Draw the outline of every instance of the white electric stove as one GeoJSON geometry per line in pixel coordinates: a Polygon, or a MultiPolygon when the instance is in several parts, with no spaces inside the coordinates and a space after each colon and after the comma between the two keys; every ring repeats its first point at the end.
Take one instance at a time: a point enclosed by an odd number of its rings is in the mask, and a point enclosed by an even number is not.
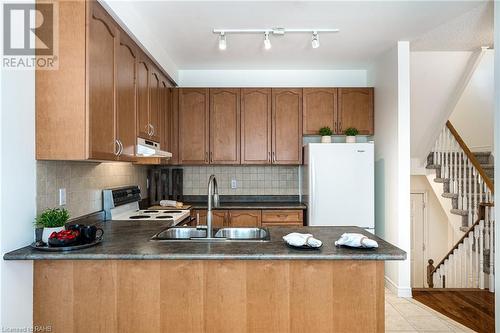
{"type": "Polygon", "coordinates": [[[123,221],[131,221],[135,220],[140,221],[147,221],[158,222],[163,221],[168,222],[172,222],[172,225],[176,225],[190,217],[190,210],[174,209],[167,208],[163,209],[153,210],[148,209],[144,210],[139,209],[139,202],[141,199],[139,186],[128,186],[123,187],[103,190],[103,198],[106,220],[123,221]]]}

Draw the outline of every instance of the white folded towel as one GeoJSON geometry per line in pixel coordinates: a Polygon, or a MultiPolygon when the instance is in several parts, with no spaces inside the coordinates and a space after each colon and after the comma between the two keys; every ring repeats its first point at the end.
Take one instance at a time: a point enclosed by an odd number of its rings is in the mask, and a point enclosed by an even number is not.
{"type": "Polygon", "coordinates": [[[370,239],[367,237],[361,234],[357,233],[344,233],[339,240],[335,242],[335,246],[339,246],[343,245],[351,247],[370,248],[378,248],[378,243],[374,240],[370,239]]]}
{"type": "Polygon", "coordinates": [[[319,239],[314,238],[312,234],[292,233],[289,234],[284,236],[283,235],[283,240],[289,244],[293,246],[297,246],[297,247],[306,245],[312,247],[316,248],[321,247],[322,243],[319,239]]]}
{"type": "Polygon", "coordinates": [[[163,206],[176,207],[177,205],[177,201],[171,200],[161,200],[160,203],[161,206],[163,206]]]}

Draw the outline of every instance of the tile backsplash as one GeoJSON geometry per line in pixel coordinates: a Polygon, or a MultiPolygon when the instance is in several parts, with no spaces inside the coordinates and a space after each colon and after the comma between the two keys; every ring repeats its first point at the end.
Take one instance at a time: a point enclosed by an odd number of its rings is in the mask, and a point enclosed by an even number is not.
{"type": "Polygon", "coordinates": [[[37,161],[37,211],[40,212],[47,208],[59,207],[59,188],[66,188],[66,207],[69,211],[72,218],[98,211],[102,209],[102,189],[112,187],[135,184],[139,185],[145,198],[147,194],[146,184],[147,180],[147,166],[139,166],[128,163],[105,163],[83,162],[53,161],[37,161]]]}
{"type": "Polygon", "coordinates": [[[212,173],[217,179],[220,195],[299,195],[299,189],[298,166],[183,166],[184,173],[183,178],[183,190],[185,195],[203,195],[207,193],[207,187],[208,179],[212,173]],[[236,180],[237,189],[231,188],[231,184],[232,180],[236,180]]]}

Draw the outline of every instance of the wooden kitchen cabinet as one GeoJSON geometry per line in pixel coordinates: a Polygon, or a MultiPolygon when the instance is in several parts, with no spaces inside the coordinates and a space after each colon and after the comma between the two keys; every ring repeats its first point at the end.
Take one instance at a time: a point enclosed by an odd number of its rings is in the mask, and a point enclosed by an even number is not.
{"type": "Polygon", "coordinates": [[[303,210],[262,210],[262,227],[285,226],[294,227],[298,227],[303,226],[303,210]]]}
{"type": "Polygon", "coordinates": [[[171,86],[168,80],[162,76],[160,84],[160,125],[161,129],[160,136],[161,134],[160,145],[161,149],[170,152],[172,151],[172,132],[171,128],[172,124],[172,91],[171,86]]]}
{"type": "Polygon", "coordinates": [[[302,89],[272,89],[272,164],[301,164],[302,160],[302,89]]]}
{"type": "MultiPolygon", "coordinates": [[[[216,228],[220,228],[225,227],[228,214],[228,210],[212,210],[212,227],[216,228]]],[[[197,219],[199,216],[199,220],[198,224],[201,225],[206,225],[207,223],[207,210],[205,209],[196,209],[198,210],[193,210],[191,213],[191,217],[197,219]]],[[[196,225],[196,220],[192,221],[191,225],[196,225]]]]}
{"type": "Polygon", "coordinates": [[[228,216],[226,224],[227,227],[261,227],[261,210],[228,210],[228,216]]]}
{"type": "Polygon", "coordinates": [[[116,127],[117,138],[123,150],[120,159],[124,159],[133,160],[135,155],[136,133],[136,69],[137,55],[138,51],[131,39],[124,34],[120,34],[120,40],[117,49],[117,67],[121,70],[117,71],[116,88],[116,98],[117,106],[116,127]]]}
{"type": "Polygon", "coordinates": [[[155,70],[152,65],[152,71],[150,77],[150,95],[149,93],[150,100],[149,121],[151,132],[150,139],[156,142],[160,142],[161,129],[160,120],[160,97],[161,95],[160,76],[159,72],[155,70]]]}
{"type": "Polygon", "coordinates": [[[318,135],[319,129],[323,127],[330,127],[335,134],[337,130],[337,88],[303,88],[303,135],[318,135]]]}
{"type": "MultiPolygon", "coordinates": [[[[150,76],[153,70],[168,78],[156,65],[112,18],[97,1],[58,1],[60,19],[59,24],[59,44],[56,70],[35,70],[36,114],[36,160],[70,160],[135,161],[135,148],[137,136],[149,138],[146,126],[149,122],[150,93],[149,86],[150,76]]],[[[156,102],[158,114],[153,114],[153,123],[157,123],[155,135],[161,135],[160,108],[156,102]]]]}
{"type": "Polygon", "coordinates": [[[92,6],[89,24],[89,41],[88,45],[89,59],[89,110],[90,142],[89,146],[90,158],[97,159],[114,159],[120,148],[116,139],[115,122],[116,107],[114,93],[115,83],[115,51],[118,34],[118,29],[113,23],[108,14],[99,6],[92,6]]]}
{"type": "Polygon", "coordinates": [[[179,115],[178,123],[179,129],[179,164],[209,164],[209,93],[208,89],[203,89],[187,88],[185,89],[179,89],[178,111],[179,115]]]}
{"type": "Polygon", "coordinates": [[[210,125],[209,132],[210,134],[209,153],[210,164],[240,164],[240,89],[210,89],[210,108],[209,115],[210,125]]]}
{"type": "Polygon", "coordinates": [[[242,88],[241,91],[241,164],[271,164],[272,136],[272,131],[271,127],[272,119],[271,89],[264,89],[242,88]]]}
{"type": "Polygon", "coordinates": [[[338,88],[338,121],[339,133],[343,133],[347,128],[351,127],[358,128],[359,134],[366,135],[374,135],[374,88],[338,88]]]}

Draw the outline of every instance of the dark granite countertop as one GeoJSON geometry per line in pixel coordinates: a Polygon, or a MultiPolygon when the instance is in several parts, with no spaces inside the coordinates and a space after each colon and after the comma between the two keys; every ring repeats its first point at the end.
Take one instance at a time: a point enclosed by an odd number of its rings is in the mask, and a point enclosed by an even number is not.
{"type": "Polygon", "coordinates": [[[105,232],[103,242],[95,247],[69,252],[44,252],[33,249],[29,246],[4,254],[4,260],[135,260],[156,260],[161,259],[206,260],[234,259],[245,260],[391,260],[406,260],[406,253],[400,249],[371,234],[357,227],[304,227],[300,228],[280,227],[270,227],[271,240],[267,242],[230,242],[216,243],[180,241],[174,242],[163,242],[149,241],[152,236],[170,225],[164,222],[136,221],[114,221],[101,224],[105,232]],[[317,250],[301,250],[289,248],[282,240],[282,236],[294,231],[312,234],[323,242],[323,246],[317,250]],[[378,249],[357,249],[334,246],[334,242],[345,232],[353,232],[362,233],[375,240],[380,244],[378,249]]]}

